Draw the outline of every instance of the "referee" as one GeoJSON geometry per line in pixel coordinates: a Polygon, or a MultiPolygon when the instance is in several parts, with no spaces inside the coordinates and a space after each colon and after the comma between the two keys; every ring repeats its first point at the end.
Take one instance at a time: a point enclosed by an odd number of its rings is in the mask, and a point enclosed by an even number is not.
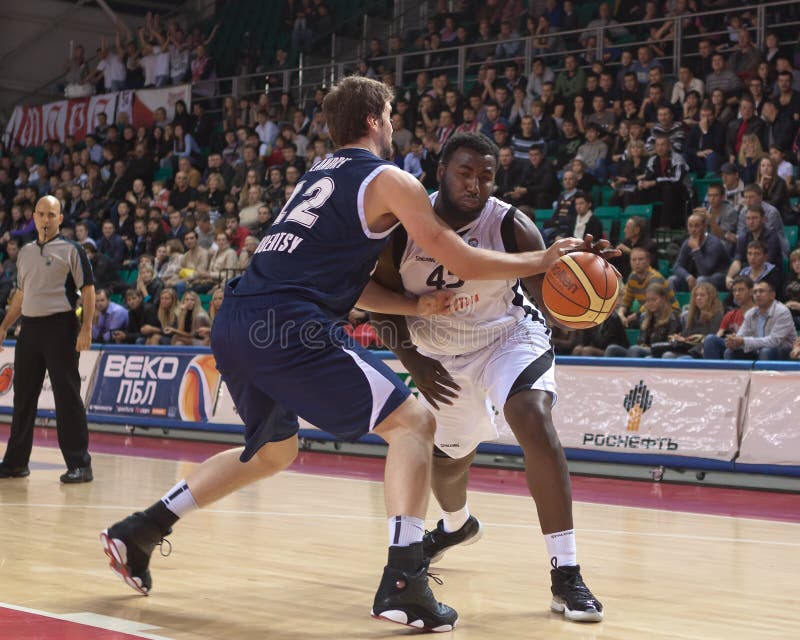
{"type": "Polygon", "coordinates": [[[82,248],[60,236],[59,228],[63,220],[60,202],[52,196],[44,196],[35,205],[34,220],[39,239],[22,247],[18,256],[18,286],[7,313],[0,326],[0,336],[4,337],[12,324],[22,314],[21,329],[16,345],[14,361],[14,401],[10,437],[0,469],[0,478],[20,478],[30,475],[28,464],[32,449],[34,427],[38,401],[46,370],[50,376],[55,402],[58,440],[68,471],[59,477],[62,483],[92,482],[91,458],[88,452],[88,429],[86,415],[80,392],[81,382],[78,368],[79,352],[90,348],[95,302],[94,282],[91,266],[82,248]],[[78,319],[75,312],[79,289],[83,303],[82,324],[78,319]]]}

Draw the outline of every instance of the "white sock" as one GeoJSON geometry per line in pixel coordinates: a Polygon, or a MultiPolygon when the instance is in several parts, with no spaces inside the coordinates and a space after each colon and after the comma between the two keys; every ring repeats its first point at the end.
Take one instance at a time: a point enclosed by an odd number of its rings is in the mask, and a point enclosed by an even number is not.
{"type": "Polygon", "coordinates": [[[468,507],[466,504],[463,508],[453,512],[442,511],[443,528],[446,533],[451,533],[457,531],[466,523],[470,516],[468,507]]]}
{"type": "Polygon", "coordinates": [[[389,546],[398,546],[405,547],[418,542],[422,542],[424,531],[424,520],[416,517],[399,515],[388,518],[389,546]]]}
{"type": "Polygon", "coordinates": [[[161,501],[170,511],[180,518],[199,508],[195,501],[185,480],[181,480],[162,497],[161,501]]]}
{"type": "Polygon", "coordinates": [[[557,567],[564,566],[573,566],[577,565],[577,556],[574,529],[564,531],[544,534],[547,551],[552,563],[553,558],[555,558],[557,567]]]}

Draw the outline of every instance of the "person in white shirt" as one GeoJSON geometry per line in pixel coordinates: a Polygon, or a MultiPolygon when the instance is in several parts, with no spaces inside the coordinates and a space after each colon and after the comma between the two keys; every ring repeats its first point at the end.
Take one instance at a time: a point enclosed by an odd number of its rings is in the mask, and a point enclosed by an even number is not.
{"type": "Polygon", "coordinates": [[[673,87],[670,102],[673,104],[683,104],[688,94],[692,91],[697,91],[702,97],[705,87],[703,80],[694,77],[691,68],[685,64],[680,66],[678,76],[678,80],[673,87]]]}
{"type": "Polygon", "coordinates": [[[599,219],[593,213],[591,196],[582,191],[578,191],[574,198],[574,202],[576,214],[572,236],[578,238],[583,238],[587,233],[592,235],[595,238],[601,238],[603,234],[602,224],[599,219]]]}
{"type": "Polygon", "coordinates": [[[775,360],[783,360],[787,359],[797,337],[791,312],[784,304],[776,300],[776,291],[766,279],[754,284],[753,293],[755,307],[746,312],[743,323],[736,335],[726,338],[724,359],[775,360]]]}
{"type": "Polygon", "coordinates": [[[125,66],[117,53],[108,47],[107,39],[104,36],[101,40],[101,45],[98,54],[100,60],[93,75],[94,75],[96,80],[102,73],[103,81],[103,85],[106,92],[119,91],[123,90],[125,85],[126,73],[125,66]]]}

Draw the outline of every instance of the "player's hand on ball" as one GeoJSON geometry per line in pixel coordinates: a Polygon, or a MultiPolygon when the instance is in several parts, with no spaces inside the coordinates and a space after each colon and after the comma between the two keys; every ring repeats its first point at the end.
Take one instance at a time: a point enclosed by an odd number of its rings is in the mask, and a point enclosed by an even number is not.
{"type": "Polygon", "coordinates": [[[452,311],[451,302],[455,295],[452,291],[436,291],[420,296],[417,301],[417,315],[423,317],[434,315],[449,315],[452,311]]]}
{"type": "Polygon", "coordinates": [[[453,379],[447,370],[436,360],[425,356],[414,351],[412,355],[404,356],[402,361],[420,392],[424,397],[435,409],[439,408],[437,403],[452,405],[452,398],[456,398],[460,387],[453,379]]]}
{"type": "Polygon", "coordinates": [[[579,250],[584,245],[583,241],[573,238],[560,238],[554,242],[546,251],[547,260],[545,266],[548,267],[556,261],[562,256],[572,251],[579,250]]]}

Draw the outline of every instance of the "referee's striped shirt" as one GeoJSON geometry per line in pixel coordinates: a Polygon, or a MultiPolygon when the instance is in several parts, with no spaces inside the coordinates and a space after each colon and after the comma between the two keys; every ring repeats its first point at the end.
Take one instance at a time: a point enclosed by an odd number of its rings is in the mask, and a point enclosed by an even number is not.
{"type": "Polygon", "coordinates": [[[43,244],[37,241],[28,243],[21,248],[17,258],[18,288],[23,292],[22,315],[26,317],[39,317],[76,310],[79,290],[85,286],[94,284],[92,268],[83,248],[74,242],[58,235],[43,244]]]}

